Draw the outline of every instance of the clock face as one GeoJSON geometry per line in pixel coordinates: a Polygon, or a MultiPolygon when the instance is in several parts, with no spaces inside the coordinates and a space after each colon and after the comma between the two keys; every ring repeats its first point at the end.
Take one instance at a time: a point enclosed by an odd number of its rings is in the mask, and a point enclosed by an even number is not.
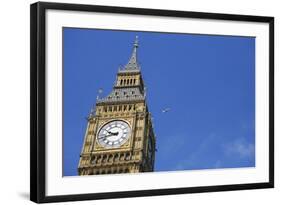
{"type": "Polygon", "coordinates": [[[100,145],[107,148],[116,148],[121,146],[122,145],[127,141],[131,134],[131,129],[129,125],[129,124],[124,121],[118,120],[114,120],[116,121],[111,121],[105,124],[99,131],[97,137],[97,139],[100,145]]]}

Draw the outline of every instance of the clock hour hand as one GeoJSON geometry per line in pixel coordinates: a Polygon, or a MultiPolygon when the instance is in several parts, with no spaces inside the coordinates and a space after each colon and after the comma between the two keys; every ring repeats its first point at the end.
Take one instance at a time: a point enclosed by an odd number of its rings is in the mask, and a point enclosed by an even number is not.
{"type": "Polygon", "coordinates": [[[120,132],[110,132],[110,136],[117,136],[119,133],[120,132]]]}
{"type": "Polygon", "coordinates": [[[115,136],[119,134],[119,132],[115,132],[107,131],[106,129],[106,131],[109,135],[106,136],[115,136]]]}
{"type": "Polygon", "coordinates": [[[108,134],[112,134],[112,132],[105,130],[108,134]]]}

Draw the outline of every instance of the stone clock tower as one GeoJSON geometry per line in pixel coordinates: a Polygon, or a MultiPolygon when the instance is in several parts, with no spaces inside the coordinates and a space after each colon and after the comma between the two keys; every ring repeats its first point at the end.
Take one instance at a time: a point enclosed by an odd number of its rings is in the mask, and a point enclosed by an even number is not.
{"type": "Polygon", "coordinates": [[[127,173],[150,172],[154,170],[155,151],[156,143],[151,119],[151,115],[147,107],[145,89],[139,65],[137,59],[138,40],[136,36],[131,57],[126,65],[118,71],[115,84],[110,94],[103,98],[97,98],[95,109],[92,110],[88,118],[88,123],[84,139],[84,142],[80,157],[78,168],[78,175],[84,175],[113,174],[120,173],[127,173]]]}

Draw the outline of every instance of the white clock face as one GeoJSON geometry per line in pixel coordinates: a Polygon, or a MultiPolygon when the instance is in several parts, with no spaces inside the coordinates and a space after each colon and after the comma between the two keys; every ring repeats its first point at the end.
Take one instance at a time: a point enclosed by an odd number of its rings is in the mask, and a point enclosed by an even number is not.
{"type": "Polygon", "coordinates": [[[125,143],[127,141],[131,134],[131,129],[129,125],[124,121],[119,120],[115,120],[105,124],[99,131],[97,137],[97,139],[100,145],[107,148],[114,148],[119,147],[125,143]]]}

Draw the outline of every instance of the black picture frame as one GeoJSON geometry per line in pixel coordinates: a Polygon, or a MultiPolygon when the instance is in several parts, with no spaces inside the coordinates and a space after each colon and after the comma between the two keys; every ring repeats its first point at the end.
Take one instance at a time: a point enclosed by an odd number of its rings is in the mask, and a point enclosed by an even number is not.
{"type": "Polygon", "coordinates": [[[117,198],[162,195],[222,191],[268,188],[274,188],[274,17],[256,16],[210,13],[179,11],[136,8],[117,7],[90,5],[74,4],[57,3],[39,2],[31,5],[30,10],[30,94],[30,110],[31,108],[30,118],[30,200],[39,203],[84,200],[91,200],[117,198]],[[269,181],[261,183],[237,184],[214,186],[176,188],[152,190],[129,191],[123,192],[96,193],[52,196],[46,196],[45,188],[46,184],[45,174],[46,170],[45,160],[46,142],[46,122],[45,118],[46,114],[46,82],[45,78],[46,74],[45,44],[46,32],[46,13],[47,9],[74,11],[98,12],[107,13],[116,13],[138,15],[147,15],[154,16],[190,18],[201,19],[210,19],[236,21],[257,22],[261,22],[269,24],[269,113],[269,181]]]}

